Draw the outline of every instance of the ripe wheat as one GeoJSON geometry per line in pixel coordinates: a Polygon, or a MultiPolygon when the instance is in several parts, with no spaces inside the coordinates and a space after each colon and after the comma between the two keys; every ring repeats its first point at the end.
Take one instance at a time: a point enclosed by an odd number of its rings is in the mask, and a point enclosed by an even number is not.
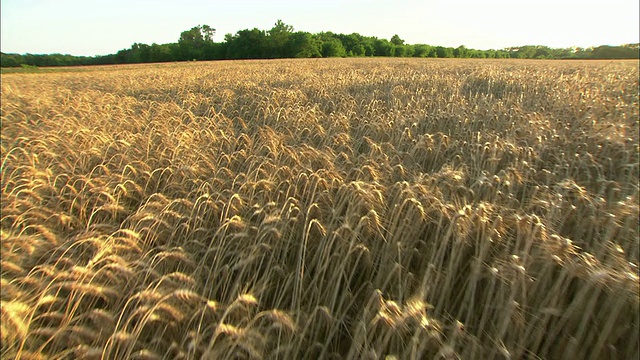
{"type": "Polygon", "coordinates": [[[640,332],[639,232],[639,110],[637,61],[488,61],[404,59],[329,59],[229,62],[93,67],[74,72],[56,71],[37,74],[2,74],[1,139],[2,358],[175,359],[347,358],[387,359],[454,358],[639,358],[640,332]]]}

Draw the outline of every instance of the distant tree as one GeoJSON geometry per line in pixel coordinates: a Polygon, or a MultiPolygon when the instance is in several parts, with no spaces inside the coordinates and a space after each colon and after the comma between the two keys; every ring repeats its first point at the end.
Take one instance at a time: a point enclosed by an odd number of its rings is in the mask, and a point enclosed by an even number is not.
{"type": "Polygon", "coordinates": [[[290,43],[293,32],[293,27],[284,23],[278,19],[273,28],[267,32],[268,40],[266,45],[267,49],[265,49],[267,57],[276,58],[292,57],[296,54],[292,54],[290,43]]]}
{"type": "Polygon", "coordinates": [[[374,55],[377,56],[391,56],[391,50],[393,45],[388,41],[385,39],[376,39],[373,44],[374,48],[374,55]]]}
{"type": "Polygon", "coordinates": [[[467,53],[469,58],[485,58],[489,57],[489,53],[486,51],[470,49],[468,49],[467,53]]]}
{"type": "Polygon", "coordinates": [[[404,47],[404,52],[403,56],[406,57],[413,57],[415,50],[415,46],[413,45],[406,44],[402,46],[404,47]]]}
{"type": "Polygon", "coordinates": [[[526,45],[528,46],[522,46],[518,48],[513,52],[512,53],[512,57],[519,58],[533,58],[535,54],[536,50],[535,46],[526,45]]]}
{"type": "Polygon", "coordinates": [[[454,57],[459,58],[466,58],[471,57],[471,53],[469,51],[465,46],[462,45],[453,50],[454,57]]]}
{"type": "Polygon", "coordinates": [[[351,51],[352,56],[360,57],[365,56],[366,52],[366,50],[363,44],[356,44],[358,45],[354,45],[351,51]]]}
{"type": "Polygon", "coordinates": [[[431,46],[422,44],[417,44],[419,45],[414,45],[414,51],[413,56],[416,57],[429,57],[430,51],[431,53],[432,48],[431,46]]]}
{"type": "Polygon", "coordinates": [[[391,56],[400,57],[410,57],[413,55],[414,51],[414,47],[410,45],[392,45],[390,51],[391,49],[390,54],[391,56]]]}
{"type": "Polygon", "coordinates": [[[176,48],[175,44],[164,44],[160,45],[153,43],[150,48],[150,61],[155,62],[167,62],[176,60],[175,48],[176,48]]]}
{"type": "Polygon", "coordinates": [[[589,59],[593,58],[608,59],[640,59],[640,45],[636,43],[617,46],[603,46],[584,48],[565,48],[557,49],[544,46],[525,46],[505,48],[501,50],[476,50],[460,46],[456,48],[420,44],[414,45],[407,44],[396,34],[389,40],[354,33],[348,34],[295,32],[292,26],[285,24],[282,20],[278,20],[268,32],[256,28],[238,31],[235,35],[226,34],[223,42],[215,43],[213,39],[216,30],[207,25],[199,25],[181,33],[177,43],[147,45],[140,43],[135,43],[128,49],[121,50],[114,54],[90,57],[59,54],[1,54],[0,63],[1,67],[34,66],[60,66],[128,63],[159,62],[197,59],[201,60],[300,57],[319,57],[376,56],[462,58],[494,58],[589,59]]]}
{"type": "Polygon", "coordinates": [[[345,49],[342,43],[339,39],[335,38],[329,38],[324,40],[322,44],[322,57],[345,57],[347,54],[345,49]]]}
{"type": "Polygon", "coordinates": [[[454,56],[454,49],[450,47],[446,47],[438,46],[435,49],[436,54],[438,58],[453,58],[454,56]]]}
{"type": "MultiPolygon", "coordinates": [[[[352,33],[347,35],[341,34],[336,35],[342,43],[349,57],[350,56],[367,56],[367,47],[370,47],[370,40],[357,33],[352,33]]],[[[369,49],[370,56],[373,53],[372,49],[369,49]]]]}
{"type": "Polygon", "coordinates": [[[192,45],[194,47],[198,47],[203,45],[204,43],[213,41],[213,37],[215,34],[216,30],[207,25],[199,25],[187,31],[182,31],[180,38],[179,43],[184,43],[192,45]]]}
{"type": "Polygon", "coordinates": [[[255,28],[251,30],[242,30],[237,32],[236,35],[227,34],[225,38],[227,42],[227,58],[232,59],[250,59],[267,58],[267,34],[263,31],[255,28]]]}
{"type": "Polygon", "coordinates": [[[24,60],[22,56],[23,55],[16,54],[12,54],[0,53],[0,66],[3,67],[18,67],[23,64],[25,64],[24,60]]]}
{"type": "Polygon", "coordinates": [[[307,32],[296,32],[291,35],[291,40],[290,46],[292,57],[305,58],[311,58],[322,57],[321,45],[318,39],[311,34],[307,32]]]}
{"type": "Polygon", "coordinates": [[[149,45],[138,43],[134,43],[131,50],[132,60],[129,62],[140,63],[144,63],[151,62],[151,48],[149,45]]]}
{"type": "Polygon", "coordinates": [[[363,35],[362,41],[365,51],[365,56],[374,56],[375,52],[375,48],[374,45],[376,38],[374,37],[364,37],[363,35]]]}
{"type": "Polygon", "coordinates": [[[640,58],[640,50],[636,44],[631,44],[623,46],[601,46],[594,48],[590,56],[591,58],[600,59],[636,59],[640,58]]]}
{"type": "Polygon", "coordinates": [[[397,34],[391,37],[390,42],[394,45],[404,45],[404,42],[406,41],[402,40],[397,34]]]}
{"type": "Polygon", "coordinates": [[[204,57],[204,48],[213,42],[213,37],[216,30],[207,25],[199,25],[189,30],[182,32],[178,43],[181,51],[180,58],[183,60],[200,59],[204,57]]]}

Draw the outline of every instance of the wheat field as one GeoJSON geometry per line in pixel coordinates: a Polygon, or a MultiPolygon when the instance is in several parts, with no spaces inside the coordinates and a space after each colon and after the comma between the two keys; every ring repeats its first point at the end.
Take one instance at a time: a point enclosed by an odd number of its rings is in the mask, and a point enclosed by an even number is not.
{"type": "Polygon", "coordinates": [[[6,359],[632,359],[639,357],[639,90],[637,61],[495,61],[400,59],[326,59],[304,60],[204,62],[82,68],[2,75],[1,358],[6,359]]]}

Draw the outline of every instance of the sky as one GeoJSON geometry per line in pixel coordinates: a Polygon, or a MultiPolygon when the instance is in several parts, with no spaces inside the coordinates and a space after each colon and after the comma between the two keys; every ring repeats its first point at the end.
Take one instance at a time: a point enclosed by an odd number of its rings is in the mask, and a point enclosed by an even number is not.
{"type": "Polygon", "coordinates": [[[185,0],[113,0],[109,1],[79,0],[0,0],[0,51],[7,53],[47,54],[56,53],[87,56],[113,54],[120,50],[130,48],[133,43],[158,44],[177,42],[181,32],[203,23],[217,30],[213,41],[222,42],[225,34],[253,28],[268,30],[279,19],[296,30],[314,33],[325,31],[348,34],[356,32],[362,35],[388,39],[397,33],[406,43],[456,47],[463,45],[469,48],[485,50],[524,45],[544,45],[556,48],[614,45],[640,42],[640,2],[636,0],[371,0],[331,0],[263,1],[231,0],[227,1],[185,0]]]}

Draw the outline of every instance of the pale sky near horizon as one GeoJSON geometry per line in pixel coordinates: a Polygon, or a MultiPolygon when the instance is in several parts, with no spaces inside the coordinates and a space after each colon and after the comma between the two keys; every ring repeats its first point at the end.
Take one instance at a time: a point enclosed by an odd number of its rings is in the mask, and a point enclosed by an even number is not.
{"type": "Polygon", "coordinates": [[[206,24],[217,30],[214,40],[221,43],[225,34],[255,28],[268,31],[278,19],[300,31],[315,33],[326,31],[348,34],[356,32],[362,35],[388,39],[396,33],[409,44],[425,44],[456,47],[460,45],[476,49],[500,49],[511,46],[530,45],[544,45],[556,48],[579,46],[617,45],[640,42],[640,6],[638,0],[487,0],[483,1],[463,0],[329,0],[271,1],[139,0],[116,0],[108,1],[80,0],[0,0],[1,52],[43,54],[56,53],[93,56],[111,54],[130,47],[133,43],[160,44],[177,42],[181,32],[200,24],[206,24]]]}

